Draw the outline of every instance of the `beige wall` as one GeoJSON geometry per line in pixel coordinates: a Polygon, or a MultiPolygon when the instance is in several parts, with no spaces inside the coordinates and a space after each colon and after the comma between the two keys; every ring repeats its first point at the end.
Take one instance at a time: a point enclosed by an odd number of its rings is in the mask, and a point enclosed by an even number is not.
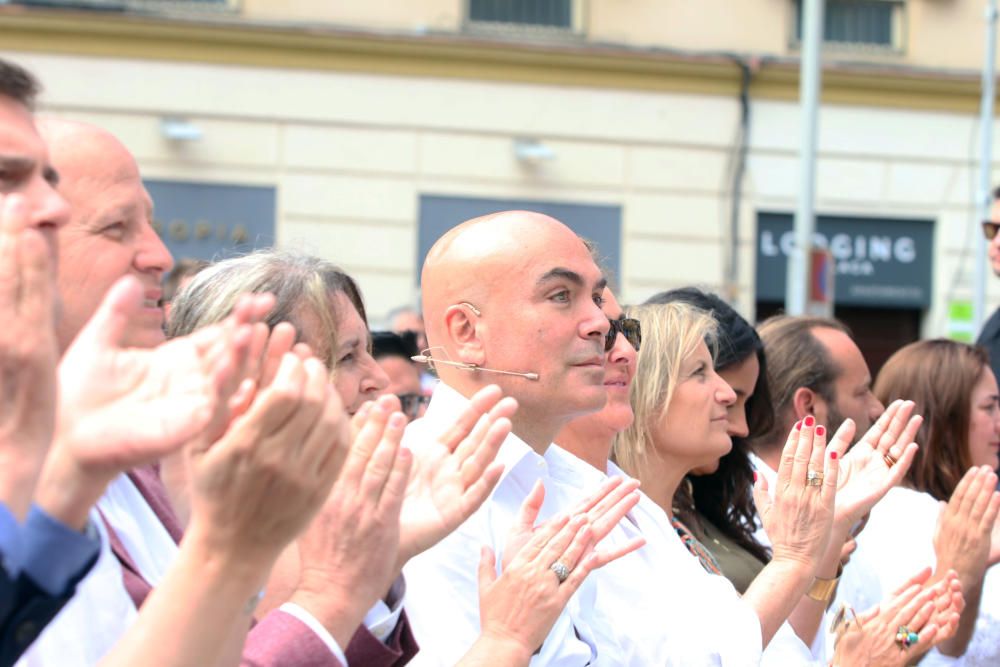
{"type": "MultiPolygon", "coordinates": [[[[582,10],[582,38],[593,42],[700,51],[720,51],[773,56],[797,55],[796,47],[791,43],[795,13],[791,0],[595,0],[577,0],[582,10]]],[[[907,0],[901,52],[843,48],[828,49],[826,57],[830,60],[889,63],[931,68],[980,70],[984,49],[983,0],[907,0]]],[[[242,15],[254,20],[306,21],[381,30],[456,32],[462,30],[466,0],[415,0],[388,2],[331,2],[324,0],[294,0],[285,3],[272,0],[243,0],[242,15]]]]}
{"type": "MultiPolygon", "coordinates": [[[[621,205],[623,213],[622,299],[634,302],[663,289],[692,283],[721,288],[729,206],[729,163],[738,110],[735,98],[339,73],[6,53],[36,71],[46,84],[45,110],[98,123],[117,133],[136,154],[146,176],[198,181],[274,185],[277,190],[279,244],[307,248],[342,265],[359,279],[375,317],[411,297],[414,289],[418,199],[421,193],[469,197],[534,199],[621,205]],[[167,113],[187,117],[204,129],[203,141],[175,147],[159,135],[159,118],[167,113]],[[538,137],[555,150],[556,158],[536,169],[526,169],[513,157],[512,140],[521,136],[538,137]]],[[[971,114],[828,106],[822,110],[817,208],[821,213],[919,217],[937,219],[933,310],[925,321],[925,335],[944,333],[947,299],[970,296],[971,255],[963,255],[974,216],[970,208],[975,120],[971,114]]],[[[752,316],[756,210],[794,210],[797,172],[798,111],[793,102],[754,101],[751,150],[741,211],[739,304],[743,312],[752,316]]],[[[1000,301],[1000,281],[989,281],[990,303],[1000,301]]]]}

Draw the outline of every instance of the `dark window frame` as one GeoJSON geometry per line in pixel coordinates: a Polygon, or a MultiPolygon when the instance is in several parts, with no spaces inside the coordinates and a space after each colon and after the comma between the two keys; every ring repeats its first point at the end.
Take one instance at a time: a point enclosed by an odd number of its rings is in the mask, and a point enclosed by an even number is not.
{"type": "MultiPolygon", "coordinates": [[[[907,0],[825,0],[826,4],[824,16],[824,47],[837,50],[868,51],[878,53],[901,53],[905,48],[907,0]],[[830,22],[848,18],[841,12],[854,4],[859,11],[874,11],[878,8],[884,8],[888,13],[887,22],[888,34],[886,40],[866,39],[862,36],[858,39],[839,38],[836,34],[837,25],[830,22]]],[[[804,0],[791,0],[792,19],[790,41],[792,48],[799,48],[801,44],[802,20],[802,7],[804,0]]]]}

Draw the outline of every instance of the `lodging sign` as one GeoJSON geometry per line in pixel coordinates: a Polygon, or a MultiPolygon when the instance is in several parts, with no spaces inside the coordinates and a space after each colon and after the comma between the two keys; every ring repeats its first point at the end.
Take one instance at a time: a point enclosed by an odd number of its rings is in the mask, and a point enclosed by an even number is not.
{"type": "MultiPolygon", "coordinates": [[[[834,300],[836,304],[896,308],[925,308],[930,306],[933,244],[933,221],[928,220],[819,216],[813,242],[815,247],[828,250],[833,262],[835,291],[834,300]]],[[[793,215],[785,213],[760,212],[757,217],[756,296],[758,301],[784,302],[788,255],[794,247],[793,215]]]]}

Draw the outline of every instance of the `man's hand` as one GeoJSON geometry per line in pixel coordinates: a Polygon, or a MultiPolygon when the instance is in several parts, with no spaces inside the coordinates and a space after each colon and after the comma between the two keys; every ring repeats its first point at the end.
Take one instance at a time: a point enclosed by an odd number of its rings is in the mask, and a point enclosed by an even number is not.
{"type": "Polygon", "coordinates": [[[0,196],[0,341],[0,481],[0,498],[18,518],[24,519],[53,436],[56,405],[56,366],[58,355],[54,318],[57,301],[54,264],[50,250],[41,232],[29,226],[29,218],[25,200],[21,195],[0,196]]]}
{"type": "Polygon", "coordinates": [[[83,525],[88,510],[115,474],[163,457],[189,441],[207,433],[213,439],[223,432],[228,421],[229,400],[243,379],[253,332],[251,324],[263,318],[274,302],[270,294],[245,297],[225,321],[168,342],[154,349],[124,348],[124,336],[128,320],[142,305],[142,288],[134,278],[126,277],[113,286],[97,311],[67,351],[59,365],[59,408],[54,448],[43,473],[38,500],[53,515],[71,525],[83,525]]]}
{"type": "Polygon", "coordinates": [[[406,561],[434,545],[454,530],[480,507],[499,480],[503,466],[494,460],[511,427],[510,419],[518,407],[514,398],[503,398],[498,386],[492,385],[479,390],[451,428],[435,441],[422,448],[414,459],[401,515],[400,558],[397,568],[401,570],[406,561]]]}
{"type": "Polygon", "coordinates": [[[385,595],[397,574],[401,509],[412,459],[410,451],[399,446],[407,420],[400,411],[396,396],[387,395],[360,408],[353,421],[358,428],[340,476],[316,518],[299,540],[300,572],[299,583],[290,601],[298,604],[324,625],[340,646],[346,646],[366,613],[377,600],[385,595]]]}

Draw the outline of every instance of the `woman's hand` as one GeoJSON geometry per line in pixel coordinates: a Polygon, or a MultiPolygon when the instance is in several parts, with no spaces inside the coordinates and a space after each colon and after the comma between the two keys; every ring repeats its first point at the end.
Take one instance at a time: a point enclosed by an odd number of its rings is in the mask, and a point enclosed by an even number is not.
{"type": "Polygon", "coordinates": [[[960,481],[948,502],[942,509],[934,537],[934,545],[939,571],[952,569],[956,571],[964,587],[969,588],[982,578],[988,564],[992,543],[992,536],[1000,507],[1000,493],[996,492],[997,476],[987,465],[970,469],[960,481]]]}
{"type": "MultiPolygon", "coordinates": [[[[571,510],[568,516],[572,518],[582,517],[590,527],[594,545],[599,544],[619,522],[639,501],[638,481],[616,476],[605,480],[600,487],[571,510]]],[[[502,557],[504,567],[508,566],[520,551],[545,524],[534,526],[544,500],[544,485],[538,480],[522,504],[518,517],[509,533],[502,557]]],[[[598,552],[599,567],[637,549],[645,543],[641,538],[637,538],[611,550],[598,552]]]]}
{"type": "Polygon", "coordinates": [[[834,522],[847,528],[858,523],[887,492],[901,481],[912,463],[918,448],[914,440],[923,418],[918,415],[911,416],[915,404],[910,401],[894,401],[869,430],[854,446],[850,448],[850,439],[854,432],[854,423],[847,419],[830,443],[840,457],[838,486],[834,522]]]}
{"type": "MultiPolygon", "coordinates": [[[[505,548],[505,563],[501,576],[497,576],[495,554],[487,547],[483,547],[479,570],[481,636],[459,664],[463,667],[484,664],[527,665],[533,653],[540,647],[569,600],[592,571],[638,548],[643,542],[631,542],[625,547],[601,554],[592,550],[598,538],[587,512],[575,512],[572,516],[562,515],[533,528],[527,540],[517,547],[512,543],[521,541],[526,533],[516,526],[505,548]],[[567,573],[564,579],[552,569],[557,564],[565,566],[567,573]]],[[[522,505],[521,519],[535,517],[544,495],[544,489],[539,481],[522,505]]],[[[603,495],[595,507],[618,495],[611,492],[623,486],[619,484],[601,486],[603,495]]],[[[611,507],[623,506],[620,498],[611,507]]]]}
{"type": "Polygon", "coordinates": [[[848,667],[901,667],[914,661],[939,642],[953,635],[958,625],[959,615],[964,605],[956,575],[952,572],[933,585],[929,585],[930,568],[926,568],[893,593],[881,604],[855,618],[843,617],[832,665],[848,667]],[[908,635],[907,642],[897,641],[897,636],[904,628],[908,635]]]}
{"type": "Polygon", "coordinates": [[[783,450],[777,476],[774,500],[769,497],[764,477],[760,475],[754,488],[754,498],[766,530],[773,544],[773,561],[790,564],[803,571],[805,577],[812,576],[820,557],[827,548],[834,511],[834,503],[838,480],[838,452],[833,449],[826,455],[826,430],[810,416],[793,427],[783,450]]]}
{"type": "Polygon", "coordinates": [[[354,418],[356,433],[340,475],[315,519],[298,540],[301,568],[298,587],[290,599],[304,608],[323,624],[341,646],[346,646],[368,609],[387,592],[398,573],[396,566],[400,531],[400,513],[412,459],[412,453],[399,445],[407,422],[394,395],[386,395],[361,408],[354,418]]]}

